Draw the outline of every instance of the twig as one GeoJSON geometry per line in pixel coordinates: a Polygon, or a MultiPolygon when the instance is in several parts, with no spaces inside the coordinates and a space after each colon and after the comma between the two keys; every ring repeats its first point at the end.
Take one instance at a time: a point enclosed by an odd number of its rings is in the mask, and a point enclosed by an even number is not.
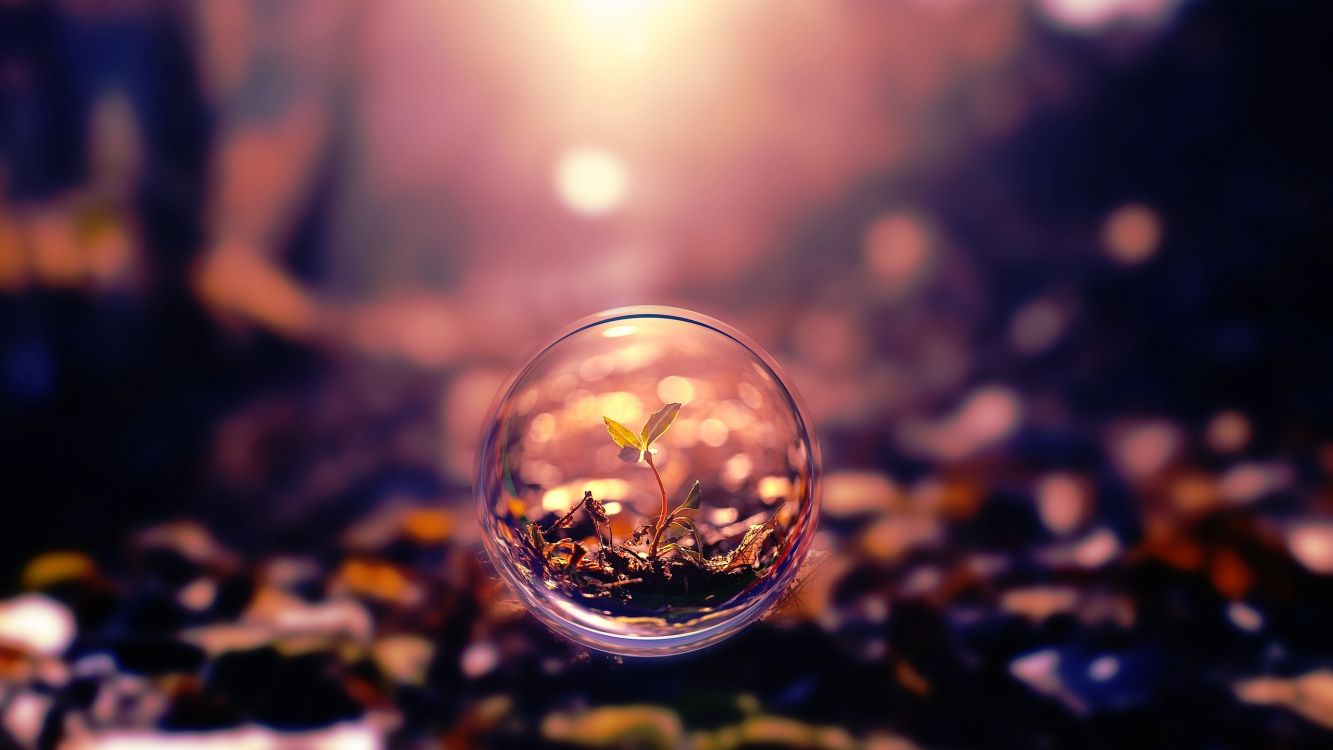
{"type": "Polygon", "coordinates": [[[547,534],[554,532],[557,529],[563,527],[566,522],[581,508],[588,502],[592,495],[591,491],[585,490],[584,497],[577,503],[571,507],[569,511],[552,525],[549,531],[543,532],[547,534]]]}
{"type": "Polygon", "coordinates": [[[605,583],[597,581],[593,581],[594,585],[604,589],[608,589],[631,584],[643,583],[643,578],[635,578],[633,579],[629,579],[621,580],[609,583],[605,583]]]}

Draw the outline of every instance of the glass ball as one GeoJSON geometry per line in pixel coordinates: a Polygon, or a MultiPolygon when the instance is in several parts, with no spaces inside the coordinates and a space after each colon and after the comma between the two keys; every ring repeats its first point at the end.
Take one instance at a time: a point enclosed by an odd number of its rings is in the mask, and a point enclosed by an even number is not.
{"type": "Polygon", "coordinates": [[[819,451],[806,410],[772,358],[741,333],[709,317],[676,308],[639,307],[611,310],[577,322],[542,347],[502,387],[486,421],[478,459],[476,501],[485,544],[495,568],[534,615],[558,633],[592,648],[623,655],[656,656],[687,652],[721,641],[760,617],[782,597],[802,563],[817,523],[819,451]]]}

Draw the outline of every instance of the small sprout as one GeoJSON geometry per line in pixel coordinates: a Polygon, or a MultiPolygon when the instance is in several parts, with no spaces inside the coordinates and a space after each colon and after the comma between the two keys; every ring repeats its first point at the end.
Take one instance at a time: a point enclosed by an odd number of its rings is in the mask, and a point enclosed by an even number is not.
{"type": "MultiPolygon", "coordinates": [[[[602,417],[612,440],[621,448],[620,459],[631,462],[646,461],[653,473],[658,485],[662,500],[661,511],[655,524],[650,553],[652,557],[658,557],[658,545],[673,513],[667,512],[669,504],[665,487],[653,460],[652,445],[665,434],[680,412],[681,404],[673,401],[651,415],[640,432],[636,434],[620,422],[606,416],[602,417]]],[[[697,497],[698,481],[691,493],[697,509],[697,497]]],[[[692,501],[687,497],[686,506],[692,501]]]]}
{"type": "Polygon", "coordinates": [[[527,526],[531,544],[547,563],[548,586],[594,587],[597,593],[584,596],[609,597],[628,603],[639,595],[672,596],[681,591],[704,590],[722,583],[722,579],[763,575],[765,552],[775,541],[779,554],[784,548],[775,513],[766,523],[751,525],[731,552],[707,557],[698,518],[703,498],[701,481],[691,481],[682,498],[673,508],[655,460],[654,446],[668,431],[681,412],[681,403],[668,403],[651,415],[638,432],[607,416],[602,417],[608,433],[620,450],[620,457],[627,462],[645,462],[652,473],[660,494],[660,513],[638,525],[616,545],[611,538],[611,521],[603,504],[586,489],[582,499],[548,527],[532,522],[527,526]],[[598,547],[588,547],[568,537],[587,538],[576,516],[582,511],[595,530],[598,547]]]}

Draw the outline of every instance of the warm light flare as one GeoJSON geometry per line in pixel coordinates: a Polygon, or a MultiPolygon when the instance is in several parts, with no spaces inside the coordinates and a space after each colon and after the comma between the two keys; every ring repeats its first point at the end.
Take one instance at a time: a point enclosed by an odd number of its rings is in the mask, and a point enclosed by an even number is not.
{"type": "Polygon", "coordinates": [[[636,332],[636,327],[632,325],[616,325],[608,328],[602,335],[607,338],[617,338],[631,335],[636,332]]]}
{"type": "Polygon", "coordinates": [[[612,213],[621,207],[628,194],[630,181],[628,170],[622,160],[610,152],[592,148],[576,148],[563,154],[556,165],[554,179],[557,194],[566,207],[575,213],[591,216],[602,216],[612,213]]]}
{"type": "Polygon", "coordinates": [[[641,23],[647,20],[650,13],[658,6],[663,4],[658,0],[579,0],[573,5],[581,18],[594,24],[607,25],[624,25],[641,23]]]}

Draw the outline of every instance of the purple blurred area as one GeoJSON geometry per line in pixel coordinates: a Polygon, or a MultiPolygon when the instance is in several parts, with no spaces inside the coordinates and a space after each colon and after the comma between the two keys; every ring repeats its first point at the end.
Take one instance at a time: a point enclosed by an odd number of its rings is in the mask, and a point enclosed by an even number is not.
{"type": "Polygon", "coordinates": [[[961,0],[437,2],[430,0],[0,0],[0,748],[358,747],[941,748],[970,747],[1327,747],[1333,740],[1333,349],[1329,6],[1294,0],[961,0]],[[561,642],[521,611],[482,562],[471,489],[477,433],[500,380],[546,335],[593,311],[641,303],[692,308],[738,327],[775,355],[805,397],[823,444],[825,479],[818,559],[782,611],[720,646],[681,659],[622,661],[561,642]]]}

